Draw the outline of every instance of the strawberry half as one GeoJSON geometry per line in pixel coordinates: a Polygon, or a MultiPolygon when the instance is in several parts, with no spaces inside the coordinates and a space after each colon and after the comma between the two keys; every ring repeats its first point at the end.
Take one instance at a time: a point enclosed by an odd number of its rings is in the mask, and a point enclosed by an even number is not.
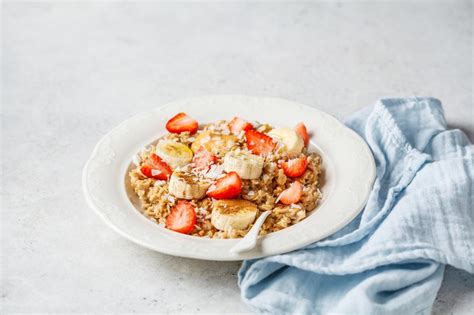
{"type": "Polygon", "coordinates": [[[203,146],[201,146],[197,151],[194,156],[193,159],[194,168],[199,171],[205,170],[209,170],[210,165],[216,163],[217,159],[217,157],[210,152],[203,146]]]}
{"type": "Polygon", "coordinates": [[[172,173],[172,171],[168,164],[162,160],[159,156],[152,152],[149,157],[143,164],[140,169],[143,175],[149,178],[160,180],[168,180],[172,173]]]}
{"type": "Polygon", "coordinates": [[[193,119],[185,113],[181,112],[176,115],[169,120],[166,124],[166,129],[171,133],[179,133],[189,131],[191,134],[196,132],[198,128],[198,123],[197,121],[193,119]]]}
{"type": "Polygon", "coordinates": [[[278,198],[280,203],[287,205],[293,204],[298,202],[301,198],[303,189],[303,185],[299,182],[298,181],[294,181],[290,186],[290,187],[283,191],[278,198]]]}
{"type": "Polygon", "coordinates": [[[195,210],[191,203],[187,201],[182,200],[177,203],[172,209],[166,220],[166,228],[174,231],[179,233],[188,234],[193,231],[194,227],[196,223],[196,215],[195,210]]]}
{"type": "Polygon", "coordinates": [[[241,193],[242,189],[242,180],[236,172],[230,172],[223,177],[219,179],[212,185],[210,187],[207,192],[207,196],[217,199],[231,199],[237,197],[241,193]]]}
{"type": "Polygon", "coordinates": [[[297,158],[289,160],[280,164],[280,165],[284,172],[286,176],[293,178],[303,175],[307,167],[308,163],[308,162],[306,157],[300,157],[302,158],[297,158]]]}
{"type": "Polygon", "coordinates": [[[234,117],[229,123],[229,128],[230,130],[233,134],[238,135],[241,131],[245,131],[253,129],[253,125],[250,123],[238,117],[234,117]]]}
{"type": "Polygon", "coordinates": [[[271,137],[267,135],[254,130],[247,130],[245,133],[246,139],[246,143],[249,150],[253,153],[259,155],[266,155],[272,152],[275,148],[276,144],[271,137]]]}
{"type": "Polygon", "coordinates": [[[309,143],[309,138],[308,134],[307,129],[303,122],[301,122],[297,124],[294,129],[298,134],[304,141],[305,148],[306,147],[307,147],[309,143]]]}

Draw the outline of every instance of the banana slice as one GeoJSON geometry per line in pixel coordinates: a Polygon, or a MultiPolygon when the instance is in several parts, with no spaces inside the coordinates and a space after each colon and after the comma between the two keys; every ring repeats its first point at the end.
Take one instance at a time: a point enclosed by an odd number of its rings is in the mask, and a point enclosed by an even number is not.
{"type": "Polygon", "coordinates": [[[231,151],[226,154],[224,158],[224,168],[226,172],[234,171],[243,179],[255,179],[261,176],[264,162],[264,158],[250,153],[245,151],[231,151]]]}
{"type": "Polygon", "coordinates": [[[249,201],[241,199],[221,199],[213,202],[213,208],[211,216],[211,222],[214,227],[220,230],[224,230],[225,231],[230,229],[241,230],[246,229],[250,224],[254,222],[257,212],[257,206],[253,203],[249,201]]]}
{"type": "Polygon", "coordinates": [[[236,136],[232,134],[222,134],[210,131],[206,131],[199,134],[191,145],[191,149],[195,152],[202,146],[210,152],[220,155],[224,154],[232,148],[238,140],[236,136]]]}
{"type": "Polygon", "coordinates": [[[169,182],[169,193],[178,198],[190,200],[193,199],[199,199],[203,198],[206,194],[207,190],[212,183],[200,180],[197,176],[183,172],[179,172],[175,171],[172,175],[169,182]]]}
{"type": "Polygon", "coordinates": [[[280,147],[279,148],[280,152],[285,152],[292,156],[298,155],[302,150],[304,146],[304,141],[293,129],[287,128],[275,128],[267,134],[278,141],[280,147]]]}
{"type": "Polygon", "coordinates": [[[157,144],[156,149],[156,154],[161,158],[173,169],[177,167],[183,166],[191,162],[193,157],[193,153],[189,147],[181,143],[169,140],[162,140],[157,144]]]}

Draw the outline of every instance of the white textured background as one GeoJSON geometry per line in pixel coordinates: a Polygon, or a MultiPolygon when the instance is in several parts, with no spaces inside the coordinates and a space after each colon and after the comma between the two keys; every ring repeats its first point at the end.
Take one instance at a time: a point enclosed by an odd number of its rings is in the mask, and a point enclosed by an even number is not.
{"type": "MultiPolygon", "coordinates": [[[[94,145],[104,133],[129,116],[179,98],[205,94],[230,93],[283,97],[318,107],[341,118],[383,96],[431,95],[443,101],[449,125],[463,129],[474,139],[473,113],[472,22],[472,1],[444,2],[326,3],[192,3],[110,2],[68,3],[57,1],[48,3],[5,2],[2,13],[2,174],[1,313],[38,312],[74,313],[165,312],[236,313],[249,311],[239,298],[235,275],[240,263],[205,262],[166,256],[134,245],[108,229],[86,205],[81,192],[81,170],[94,145]]],[[[474,308],[474,276],[449,268],[433,310],[435,314],[466,314],[474,308]]]]}

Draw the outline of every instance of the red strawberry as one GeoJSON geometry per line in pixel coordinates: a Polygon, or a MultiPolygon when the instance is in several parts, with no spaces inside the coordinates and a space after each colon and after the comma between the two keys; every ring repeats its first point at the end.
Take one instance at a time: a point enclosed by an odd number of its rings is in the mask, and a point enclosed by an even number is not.
{"type": "Polygon", "coordinates": [[[276,144],[271,137],[267,135],[254,130],[247,130],[245,133],[247,146],[250,151],[255,154],[260,155],[266,155],[272,152],[276,145],[276,144]]]}
{"type": "Polygon", "coordinates": [[[303,186],[300,182],[296,181],[290,185],[290,187],[285,190],[281,193],[279,197],[279,201],[283,204],[288,205],[296,203],[299,201],[302,195],[303,186]]]}
{"type": "Polygon", "coordinates": [[[242,180],[236,172],[230,172],[223,177],[219,179],[208,189],[207,194],[210,197],[217,199],[231,199],[237,197],[241,193],[242,189],[242,180]]]}
{"type": "Polygon", "coordinates": [[[303,122],[301,122],[297,124],[294,129],[298,134],[299,135],[301,136],[304,141],[305,146],[307,147],[309,143],[309,138],[308,134],[307,129],[303,122]]]}
{"type": "Polygon", "coordinates": [[[160,180],[168,180],[172,173],[171,169],[166,162],[162,161],[162,159],[154,153],[151,153],[149,157],[143,164],[140,169],[143,175],[149,178],[160,180]]]}
{"type": "Polygon", "coordinates": [[[242,130],[245,131],[253,129],[253,125],[250,123],[238,117],[234,117],[229,123],[229,128],[232,133],[236,135],[238,135],[242,130]]]}
{"type": "Polygon", "coordinates": [[[197,121],[193,119],[185,113],[181,112],[176,115],[169,120],[166,124],[166,128],[169,132],[174,133],[179,133],[183,132],[188,131],[191,133],[195,133],[197,131],[198,127],[198,123],[197,121]]]}
{"type": "Polygon", "coordinates": [[[300,157],[302,158],[297,158],[289,160],[286,162],[281,163],[281,167],[283,170],[286,176],[294,178],[303,175],[307,167],[308,163],[307,158],[305,157],[300,157]]]}
{"type": "Polygon", "coordinates": [[[177,203],[172,209],[166,220],[166,228],[174,231],[179,233],[188,234],[193,231],[194,227],[196,223],[196,215],[195,210],[193,206],[190,202],[182,200],[177,203]]]}
{"type": "Polygon", "coordinates": [[[204,170],[208,170],[211,164],[212,164],[216,163],[217,159],[217,157],[210,152],[203,146],[201,146],[197,151],[194,156],[193,158],[194,168],[199,171],[204,170]]]}

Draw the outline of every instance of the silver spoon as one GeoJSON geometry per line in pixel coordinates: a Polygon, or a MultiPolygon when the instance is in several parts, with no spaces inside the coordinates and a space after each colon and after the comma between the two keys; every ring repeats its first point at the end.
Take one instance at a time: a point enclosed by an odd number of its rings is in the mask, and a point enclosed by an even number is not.
{"type": "Polygon", "coordinates": [[[236,254],[243,252],[248,251],[252,249],[256,246],[259,231],[262,225],[271,211],[264,211],[258,218],[252,227],[247,233],[244,238],[240,240],[237,244],[232,247],[229,251],[236,254]]]}

